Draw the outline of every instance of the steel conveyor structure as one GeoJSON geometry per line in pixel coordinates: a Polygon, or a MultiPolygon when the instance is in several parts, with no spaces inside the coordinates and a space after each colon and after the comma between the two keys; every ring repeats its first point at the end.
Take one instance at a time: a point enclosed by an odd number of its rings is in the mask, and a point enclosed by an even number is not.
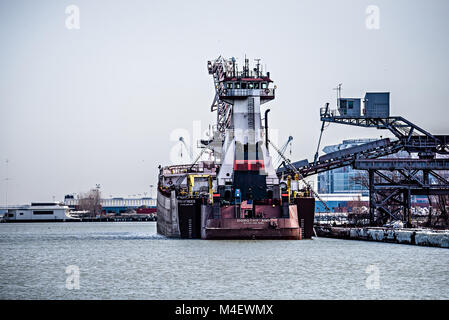
{"type": "MultiPolygon", "coordinates": [[[[373,112],[372,108],[365,99],[366,109],[363,114],[348,114],[347,110],[331,110],[327,107],[320,109],[320,117],[322,122],[343,124],[355,126],[388,130],[395,136],[395,140],[383,139],[338,151],[321,156],[317,161],[310,163],[306,160],[291,163],[304,177],[350,165],[355,169],[368,171],[370,207],[370,225],[381,225],[390,220],[401,220],[411,227],[411,195],[449,195],[449,182],[445,171],[449,171],[449,135],[433,135],[402,117],[398,116],[389,116],[389,100],[387,104],[387,111],[373,112]],[[417,154],[417,158],[396,159],[398,158],[380,159],[380,158],[398,153],[400,151],[406,151],[410,154],[417,154]]],[[[285,165],[277,170],[279,176],[292,173],[291,169],[285,165]]]]}

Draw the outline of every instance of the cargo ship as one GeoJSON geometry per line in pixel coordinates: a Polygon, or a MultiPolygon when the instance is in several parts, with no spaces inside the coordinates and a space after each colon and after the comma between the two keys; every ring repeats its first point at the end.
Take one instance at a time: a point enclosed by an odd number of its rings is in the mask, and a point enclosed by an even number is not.
{"type": "Polygon", "coordinates": [[[261,106],[275,99],[275,88],[268,72],[264,72],[259,59],[250,71],[249,60],[245,58],[243,69],[239,69],[235,58],[225,59],[221,57],[208,62],[208,71],[214,80],[215,96],[210,110],[217,113],[217,122],[209,139],[198,141],[202,151],[193,163],[186,165],[159,166],[157,201],[157,232],[168,237],[192,239],[282,239],[298,240],[311,238],[313,234],[315,199],[307,185],[301,189],[301,182],[298,176],[277,176],[269,150],[268,123],[268,113],[271,109],[266,109],[264,123],[262,123],[261,106]],[[206,151],[210,156],[208,160],[203,160],[206,151]]]}

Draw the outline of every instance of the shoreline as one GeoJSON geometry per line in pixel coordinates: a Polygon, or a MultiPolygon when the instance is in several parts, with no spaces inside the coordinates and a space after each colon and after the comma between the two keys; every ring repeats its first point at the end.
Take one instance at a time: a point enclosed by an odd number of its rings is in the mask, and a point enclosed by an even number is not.
{"type": "Polygon", "coordinates": [[[378,227],[342,227],[320,226],[315,226],[315,230],[318,237],[323,237],[350,240],[372,241],[392,243],[413,245],[444,248],[449,248],[449,230],[418,229],[406,228],[397,229],[378,227]]]}

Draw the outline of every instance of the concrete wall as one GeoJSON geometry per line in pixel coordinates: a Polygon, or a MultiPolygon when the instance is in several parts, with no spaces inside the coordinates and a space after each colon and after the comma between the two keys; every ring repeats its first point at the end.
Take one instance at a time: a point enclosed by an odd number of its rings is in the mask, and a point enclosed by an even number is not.
{"type": "Polygon", "coordinates": [[[320,226],[315,228],[318,236],[334,238],[358,240],[378,241],[396,243],[438,247],[445,248],[449,248],[449,230],[440,231],[434,230],[412,229],[398,229],[376,228],[354,228],[332,227],[324,227],[320,226]]]}

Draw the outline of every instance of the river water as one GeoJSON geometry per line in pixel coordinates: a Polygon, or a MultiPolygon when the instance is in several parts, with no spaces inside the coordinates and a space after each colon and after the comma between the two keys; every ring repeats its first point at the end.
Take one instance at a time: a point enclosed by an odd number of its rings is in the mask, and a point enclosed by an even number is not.
{"type": "Polygon", "coordinates": [[[0,299],[449,299],[449,250],[445,249],[383,243],[317,238],[301,241],[229,241],[173,240],[157,235],[155,222],[143,222],[87,223],[50,223],[0,224],[0,299]]]}

